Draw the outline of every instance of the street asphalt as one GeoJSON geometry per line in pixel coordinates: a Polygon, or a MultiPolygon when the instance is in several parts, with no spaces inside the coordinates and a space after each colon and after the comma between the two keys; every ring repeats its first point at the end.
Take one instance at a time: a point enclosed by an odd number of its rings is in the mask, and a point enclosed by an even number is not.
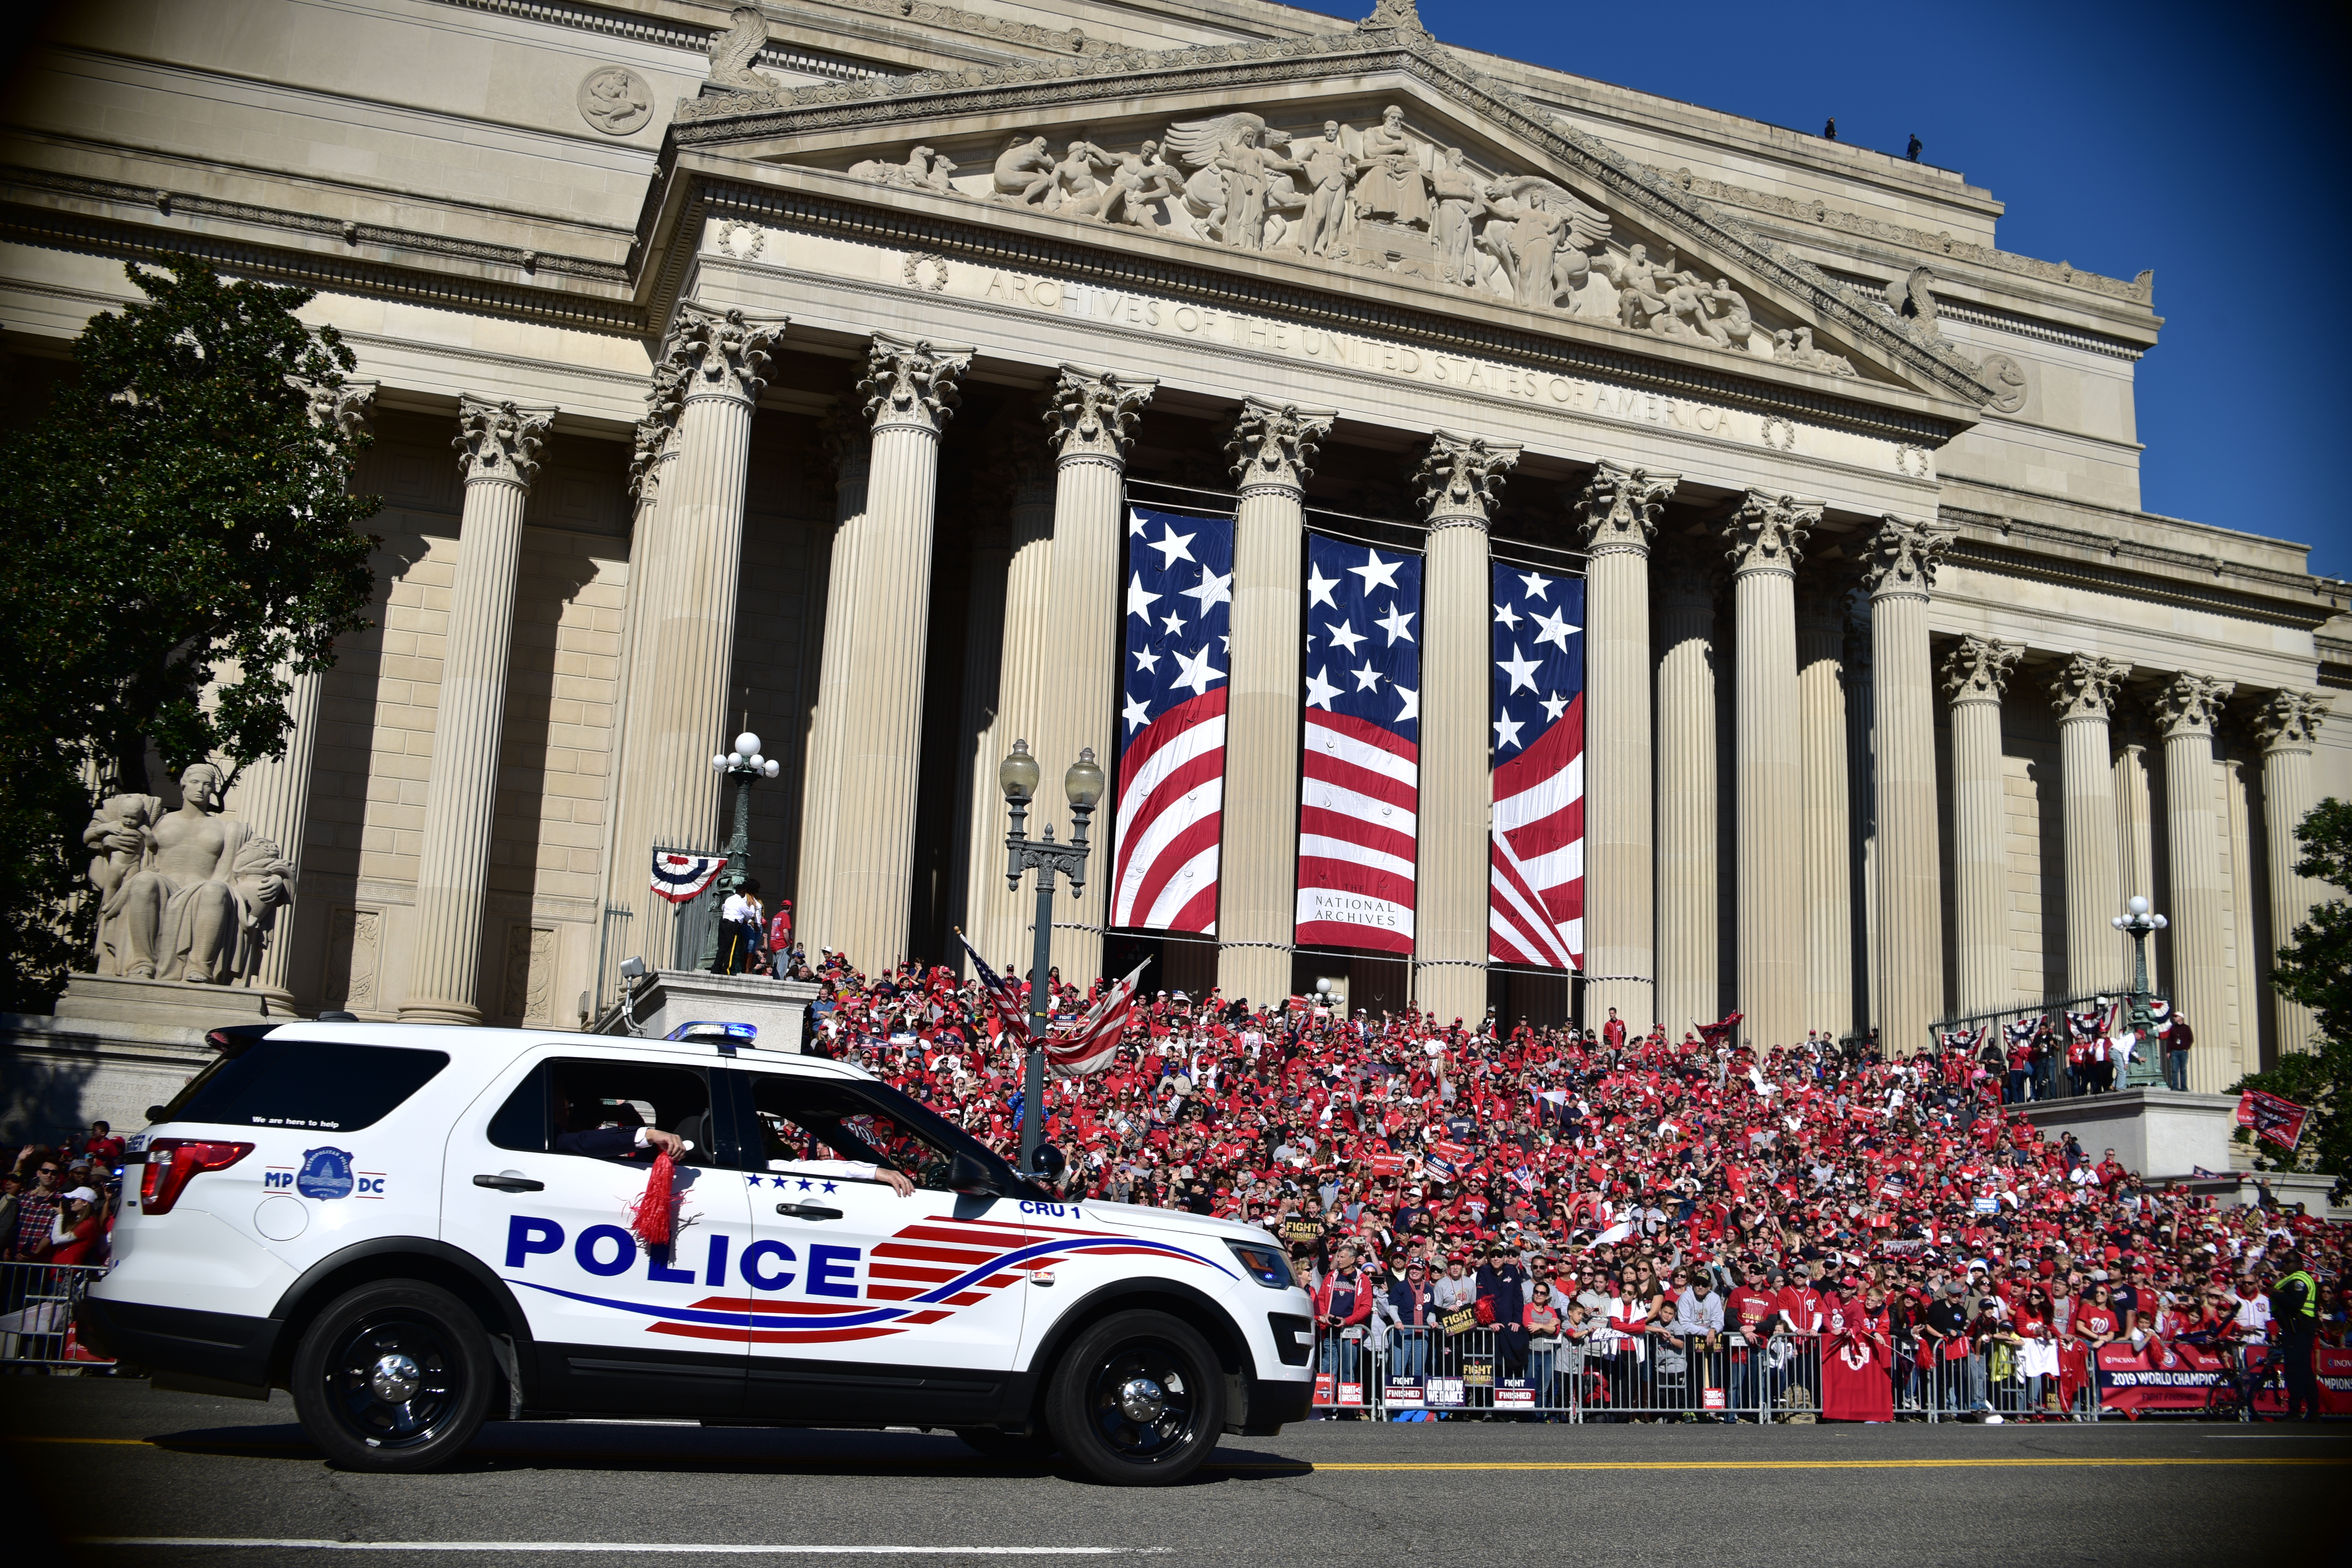
{"type": "Polygon", "coordinates": [[[0,1377],[0,1504],[10,1561],[113,1568],[566,1568],[582,1558],[683,1558],[711,1567],[899,1556],[946,1563],[1098,1559],[1175,1563],[1603,1564],[1769,1563],[1780,1568],[1945,1564],[2320,1565],[2352,1562],[2352,1426],[2216,1426],[2150,1420],[2088,1426],[1717,1426],[1308,1423],[1267,1439],[1229,1438],[1197,1479],[1173,1489],[1114,1489],[1088,1483],[1064,1468],[992,1464],[945,1434],[720,1429],[654,1423],[498,1424],[488,1427],[462,1466],[426,1477],[365,1476],[331,1468],[307,1443],[282,1393],[265,1405],[162,1392],[127,1379],[0,1377]]]}

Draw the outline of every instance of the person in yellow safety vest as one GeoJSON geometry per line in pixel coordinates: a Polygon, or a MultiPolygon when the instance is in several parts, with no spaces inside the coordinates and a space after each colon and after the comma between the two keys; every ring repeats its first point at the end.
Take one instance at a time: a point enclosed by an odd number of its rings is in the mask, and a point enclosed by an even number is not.
{"type": "Polygon", "coordinates": [[[2273,1319],[2279,1329],[2273,1352],[2282,1358],[2288,1399],[2286,1418],[2315,1422],[2320,1417],[2315,1361],[2319,1299],[2318,1286],[2299,1252],[2290,1252],[2281,1259],[2289,1270],[2282,1275],[2271,1290],[2273,1319]]]}

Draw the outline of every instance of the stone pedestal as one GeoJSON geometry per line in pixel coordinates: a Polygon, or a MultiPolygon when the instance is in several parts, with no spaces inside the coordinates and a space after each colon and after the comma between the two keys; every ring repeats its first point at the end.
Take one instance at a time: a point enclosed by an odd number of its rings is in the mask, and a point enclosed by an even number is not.
{"type": "Polygon", "coordinates": [[[700,971],[663,970],[653,972],[593,1026],[596,1034],[660,1039],[688,1022],[749,1023],[758,1030],[755,1044],[760,1050],[795,1053],[802,1051],[806,1035],[808,1008],[820,993],[815,984],[747,975],[724,975],[700,971]]]}
{"type": "Polygon", "coordinates": [[[2053,1141],[2071,1130],[2095,1163],[2112,1146],[2124,1167],[2148,1179],[2188,1176],[2196,1169],[2228,1172],[2238,1099],[2230,1095],[2142,1089],[2061,1099],[2014,1108],[2053,1141]]]}
{"type": "MultiPolygon", "coordinates": [[[[56,1017],[64,1020],[134,1024],[204,1030],[233,1024],[250,1024],[271,1016],[266,991],[254,988],[171,981],[144,980],[78,973],[69,976],[66,990],[55,1005],[56,1017]]],[[[290,1016],[282,1010],[276,1016],[290,1016]]]]}
{"type": "MultiPolygon", "coordinates": [[[[103,1119],[118,1135],[128,1135],[147,1125],[146,1108],[168,1102],[191,1078],[215,1059],[205,1041],[205,1030],[228,1023],[257,1023],[254,1017],[211,1012],[203,1026],[174,1023],[134,1022],[0,1013],[0,1143],[55,1142],[103,1119]]],[[[184,989],[220,992],[224,997],[259,996],[259,992],[193,985],[184,989]]],[[[107,985],[156,984],[116,980],[107,985]]]]}

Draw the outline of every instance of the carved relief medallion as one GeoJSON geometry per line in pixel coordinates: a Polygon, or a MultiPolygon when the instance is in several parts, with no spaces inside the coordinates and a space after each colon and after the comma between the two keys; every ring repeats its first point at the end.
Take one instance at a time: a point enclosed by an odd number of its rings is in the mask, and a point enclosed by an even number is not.
{"type": "Polygon", "coordinates": [[[1981,381],[2000,390],[1987,405],[1994,411],[2006,414],[2018,412],[2025,404],[2029,391],[2025,370],[2018,360],[2004,353],[1990,353],[1981,361],[1981,381]]]}
{"type": "Polygon", "coordinates": [[[597,130],[613,136],[629,135],[647,123],[653,114],[653,93],[646,80],[626,68],[610,64],[594,69],[581,82],[576,101],[583,119],[597,130]]]}
{"type": "Polygon", "coordinates": [[[937,293],[944,291],[949,280],[948,262],[945,258],[935,253],[908,251],[903,255],[903,276],[907,286],[937,293]]]}
{"type": "Polygon", "coordinates": [[[713,248],[736,259],[747,261],[756,258],[764,247],[765,231],[758,226],[731,218],[720,220],[712,237],[713,248]]]}

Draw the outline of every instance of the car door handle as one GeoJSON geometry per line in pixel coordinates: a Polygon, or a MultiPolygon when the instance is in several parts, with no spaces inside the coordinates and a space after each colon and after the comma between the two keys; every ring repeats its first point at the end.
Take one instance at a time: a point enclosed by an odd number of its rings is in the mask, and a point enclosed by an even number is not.
{"type": "Polygon", "coordinates": [[[812,1204],[784,1202],[776,1205],[775,1209],[779,1215],[804,1219],[820,1220],[832,1220],[843,1217],[843,1210],[812,1204]]]}
{"type": "Polygon", "coordinates": [[[544,1191],[544,1183],[525,1177],[517,1173],[507,1172],[496,1174],[478,1173],[473,1178],[474,1184],[479,1187],[514,1193],[544,1191]]]}

